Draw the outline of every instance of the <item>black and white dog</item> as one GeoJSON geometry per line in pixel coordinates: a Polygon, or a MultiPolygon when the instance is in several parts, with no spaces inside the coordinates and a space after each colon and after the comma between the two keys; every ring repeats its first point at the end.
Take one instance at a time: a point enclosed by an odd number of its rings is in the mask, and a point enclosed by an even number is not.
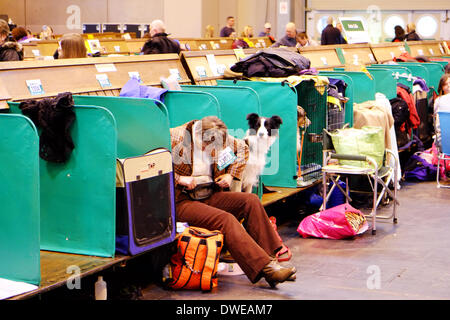
{"type": "Polygon", "coordinates": [[[251,193],[253,186],[257,186],[259,177],[261,175],[266,164],[266,156],[270,148],[278,137],[278,130],[283,121],[279,116],[275,115],[269,118],[261,117],[255,113],[247,114],[247,117],[249,128],[246,133],[244,140],[249,147],[249,158],[243,173],[242,182],[242,191],[251,193]]]}

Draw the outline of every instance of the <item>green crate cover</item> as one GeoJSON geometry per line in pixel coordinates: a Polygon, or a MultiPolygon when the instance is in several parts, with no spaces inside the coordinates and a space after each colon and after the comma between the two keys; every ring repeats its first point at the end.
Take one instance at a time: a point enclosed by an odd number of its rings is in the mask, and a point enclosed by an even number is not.
{"type": "Polygon", "coordinates": [[[219,104],[221,119],[226,125],[232,135],[238,138],[243,138],[248,128],[248,122],[246,118],[249,113],[256,113],[261,114],[261,106],[258,94],[253,89],[239,86],[202,86],[197,85],[193,86],[182,86],[183,89],[194,91],[206,92],[211,94],[218,99],[219,104]]]}
{"type": "Polygon", "coordinates": [[[165,94],[164,101],[168,111],[170,127],[173,128],[184,124],[192,120],[198,120],[206,116],[216,116],[221,118],[220,108],[218,100],[211,93],[183,90],[181,91],[169,91],[165,94]]]}
{"type": "MultiPolygon", "coordinates": [[[[71,130],[71,135],[75,146],[68,161],[63,164],[53,163],[40,159],[40,187],[41,217],[40,248],[44,250],[106,257],[114,256],[115,246],[116,168],[117,148],[116,123],[114,117],[107,109],[100,107],[76,105],[74,109],[76,118],[71,130]]],[[[17,103],[10,103],[11,112],[21,112],[17,103]]]]}
{"type": "MultiPolygon", "coordinates": [[[[237,138],[242,139],[248,129],[248,122],[246,118],[249,113],[254,113],[261,114],[261,106],[258,94],[252,88],[237,86],[208,86],[192,85],[190,86],[182,86],[183,91],[184,90],[207,92],[216,97],[219,103],[221,119],[226,125],[231,135],[237,138]]],[[[256,192],[261,199],[262,196],[262,187],[260,186],[256,192]]]]}
{"type": "Polygon", "coordinates": [[[320,71],[319,74],[321,76],[328,76],[326,77],[342,80],[347,84],[345,95],[349,100],[345,105],[345,123],[352,127],[353,125],[353,114],[354,92],[354,88],[353,79],[348,75],[341,73],[337,71],[320,71]]]}
{"type": "MultiPolygon", "coordinates": [[[[390,70],[393,72],[392,76],[394,76],[397,72],[400,74],[405,74],[414,76],[412,71],[408,68],[405,66],[396,65],[380,64],[374,64],[367,67],[370,68],[377,68],[390,70]]],[[[395,79],[397,83],[400,83],[405,85],[409,87],[412,93],[413,87],[413,81],[408,80],[408,78],[404,77],[400,77],[397,79],[395,79]]]]}
{"type": "Polygon", "coordinates": [[[421,77],[426,80],[427,85],[430,89],[434,89],[437,92],[438,87],[440,79],[444,73],[444,69],[442,65],[438,63],[431,62],[421,63],[405,62],[401,62],[400,65],[404,65],[411,69],[414,72],[418,66],[417,76],[421,77]],[[422,68],[426,69],[427,72],[418,72],[422,68]],[[420,75],[423,74],[423,76],[420,75]]]}
{"type": "Polygon", "coordinates": [[[297,94],[296,89],[288,85],[277,82],[242,81],[222,80],[217,80],[218,86],[238,86],[249,87],[256,91],[259,97],[261,105],[262,116],[269,117],[275,115],[279,115],[282,119],[283,123],[280,128],[279,133],[280,137],[274,144],[268,154],[268,159],[272,159],[271,153],[275,152],[279,155],[266,165],[262,181],[267,186],[297,188],[297,158],[296,154],[297,144],[297,94]]]}
{"type": "Polygon", "coordinates": [[[354,71],[350,71],[336,70],[336,72],[347,75],[352,78],[354,86],[354,103],[360,103],[371,100],[375,100],[375,81],[369,77],[366,73],[362,72],[354,71]]]}
{"type": "Polygon", "coordinates": [[[0,278],[30,283],[36,285],[40,284],[40,228],[39,165],[39,141],[35,126],[28,118],[21,115],[0,114],[0,154],[0,178],[3,186],[0,196],[1,209],[0,216],[0,278]]]}
{"type": "Polygon", "coordinates": [[[392,75],[392,71],[388,69],[376,68],[372,68],[368,67],[367,69],[374,78],[375,82],[375,89],[377,93],[383,93],[386,97],[389,100],[397,97],[397,82],[392,75]]]}
{"type": "Polygon", "coordinates": [[[92,96],[74,96],[74,100],[76,104],[91,105],[101,106],[109,110],[113,115],[117,124],[117,152],[118,158],[124,158],[138,156],[146,153],[151,150],[163,147],[171,150],[170,136],[168,114],[166,107],[160,101],[151,99],[122,97],[92,96]]]}

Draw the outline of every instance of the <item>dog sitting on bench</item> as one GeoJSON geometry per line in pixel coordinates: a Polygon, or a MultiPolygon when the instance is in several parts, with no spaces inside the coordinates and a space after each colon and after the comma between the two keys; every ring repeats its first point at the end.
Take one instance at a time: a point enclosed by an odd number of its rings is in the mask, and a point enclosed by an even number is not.
{"type": "Polygon", "coordinates": [[[279,116],[275,115],[269,118],[261,117],[255,113],[247,114],[247,118],[249,127],[244,140],[249,147],[249,158],[243,173],[242,180],[242,191],[244,192],[251,193],[253,186],[257,186],[260,174],[261,175],[266,164],[266,157],[269,150],[278,137],[278,130],[283,121],[279,116]]]}

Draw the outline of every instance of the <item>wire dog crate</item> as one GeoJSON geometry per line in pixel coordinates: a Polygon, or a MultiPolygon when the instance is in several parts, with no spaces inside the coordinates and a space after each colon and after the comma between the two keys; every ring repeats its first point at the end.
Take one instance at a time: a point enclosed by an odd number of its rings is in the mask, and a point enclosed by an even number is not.
{"type": "Polygon", "coordinates": [[[298,186],[307,186],[322,178],[322,171],[321,173],[323,158],[322,133],[324,128],[330,131],[342,128],[345,124],[345,104],[336,99],[329,99],[328,94],[328,85],[318,85],[313,81],[303,81],[296,87],[298,94],[298,103],[299,107],[298,118],[299,135],[298,152],[298,186]]]}
{"type": "Polygon", "coordinates": [[[314,81],[303,81],[296,87],[298,95],[298,106],[302,108],[299,112],[298,135],[298,166],[299,166],[297,183],[300,187],[310,185],[321,178],[322,158],[322,131],[327,125],[327,85],[316,86],[314,81]]]}

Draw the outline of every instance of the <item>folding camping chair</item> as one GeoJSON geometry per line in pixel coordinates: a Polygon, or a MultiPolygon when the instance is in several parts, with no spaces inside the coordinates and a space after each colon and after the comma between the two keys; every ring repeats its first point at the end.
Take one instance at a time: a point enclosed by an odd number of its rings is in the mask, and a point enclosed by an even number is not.
{"type": "Polygon", "coordinates": [[[371,213],[365,216],[372,219],[372,234],[376,235],[376,219],[393,219],[393,223],[397,224],[397,219],[396,206],[400,204],[397,199],[397,188],[395,187],[392,192],[389,188],[391,181],[394,186],[398,184],[397,177],[398,159],[391,150],[385,149],[383,164],[380,168],[374,158],[368,156],[356,154],[337,154],[334,148],[332,140],[329,131],[323,130],[323,165],[322,169],[323,189],[323,203],[320,209],[322,211],[326,209],[326,205],[332,193],[336,187],[345,195],[347,203],[352,201],[349,192],[349,186],[348,179],[350,175],[354,175],[367,176],[373,192],[373,205],[371,213]],[[393,212],[389,215],[377,215],[377,208],[383,199],[387,202],[388,194],[393,200],[393,212]],[[354,166],[339,164],[342,160],[366,162],[370,166],[354,166]],[[338,183],[344,176],[346,180],[346,190],[338,183]],[[328,177],[334,183],[327,194],[328,177]],[[378,185],[383,186],[379,192],[378,185]]]}
{"type": "Polygon", "coordinates": [[[440,111],[439,113],[438,111],[441,134],[441,147],[438,152],[437,175],[437,187],[439,188],[443,187],[444,188],[450,188],[450,185],[445,185],[440,183],[439,179],[440,173],[440,167],[441,161],[444,161],[444,168],[445,166],[445,161],[450,161],[450,112],[446,112],[440,111]]]}

